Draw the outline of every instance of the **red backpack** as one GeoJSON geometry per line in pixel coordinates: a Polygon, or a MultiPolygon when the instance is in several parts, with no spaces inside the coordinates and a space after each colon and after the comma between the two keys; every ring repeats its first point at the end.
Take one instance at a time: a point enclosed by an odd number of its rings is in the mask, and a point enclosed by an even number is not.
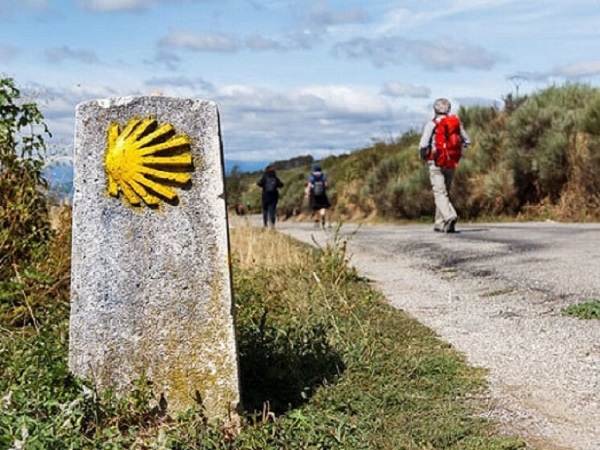
{"type": "Polygon", "coordinates": [[[461,157],[462,145],[462,139],[460,129],[460,121],[456,115],[446,115],[438,119],[434,119],[435,127],[433,138],[432,146],[434,150],[434,154],[433,158],[437,166],[443,168],[456,168],[461,157]]]}

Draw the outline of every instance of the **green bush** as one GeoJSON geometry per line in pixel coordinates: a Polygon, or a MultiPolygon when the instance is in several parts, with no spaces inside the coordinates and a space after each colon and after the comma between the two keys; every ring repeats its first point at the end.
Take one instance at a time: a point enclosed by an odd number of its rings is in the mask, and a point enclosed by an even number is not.
{"type": "Polygon", "coordinates": [[[569,179],[570,169],[569,153],[573,153],[579,119],[584,113],[588,99],[593,97],[593,89],[584,86],[570,85],[563,88],[550,88],[528,99],[507,120],[507,137],[508,157],[513,173],[515,192],[521,206],[527,204],[535,204],[547,198],[553,204],[558,201],[569,179]]]}
{"type": "Polygon", "coordinates": [[[0,78],[0,190],[1,194],[0,199],[0,279],[15,274],[15,268],[28,261],[43,246],[50,233],[45,194],[46,182],[43,177],[45,145],[44,138],[50,134],[43,120],[43,116],[35,104],[21,101],[20,93],[11,78],[0,78]]]}
{"type": "Polygon", "coordinates": [[[591,101],[590,101],[585,110],[582,121],[582,130],[585,132],[595,136],[600,136],[600,94],[596,93],[591,101]]]}

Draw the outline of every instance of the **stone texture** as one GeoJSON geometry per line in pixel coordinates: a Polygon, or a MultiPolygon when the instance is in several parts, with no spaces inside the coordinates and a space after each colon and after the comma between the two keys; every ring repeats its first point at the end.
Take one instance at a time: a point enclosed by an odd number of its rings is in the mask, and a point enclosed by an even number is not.
{"type": "Polygon", "coordinates": [[[227,218],[224,191],[223,161],[218,110],[213,102],[156,96],[105,99],[86,102],[77,106],[75,133],[71,309],[69,367],[74,374],[92,380],[100,389],[111,388],[121,393],[129,392],[133,381],[144,374],[152,382],[155,395],[164,397],[169,412],[182,411],[193,406],[201,399],[208,417],[224,417],[239,406],[239,382],[231,287],[227,218]],[[178,190],[178,204],[163,203],[158,209],[128,206],[122,199],[107,196],[104,162],[109,124],[117,122],[123,127],[133,117],[153,117],[160,123],[171,123],[177,132],[190,137],[194,165],[191,186],[178,190]]]}

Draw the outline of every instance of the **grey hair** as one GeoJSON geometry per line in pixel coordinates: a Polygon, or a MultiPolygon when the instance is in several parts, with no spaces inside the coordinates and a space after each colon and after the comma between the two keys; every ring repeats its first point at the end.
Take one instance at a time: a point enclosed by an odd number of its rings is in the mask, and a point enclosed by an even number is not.
{"type": "Polygon", "coordinates": [[[434,103],[433,108],[436,114],[447,114],[450,112],[451,108],[451,103],[448,99],[444,98],[437,98],[434,103]]]}

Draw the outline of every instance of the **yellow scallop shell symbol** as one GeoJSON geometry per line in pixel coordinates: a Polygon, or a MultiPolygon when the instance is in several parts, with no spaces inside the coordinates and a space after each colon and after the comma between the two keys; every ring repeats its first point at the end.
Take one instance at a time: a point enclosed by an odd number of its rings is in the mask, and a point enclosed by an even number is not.
{"type": "Polygon", "coordinates": [[[108,181],[108,194],[117,198],[121,191],[131,205],[138,206],[143,202],[150,206],[156,206],[163,200],[175,201],[179,197],[173,187],[186,185],[191,180],[192,158],[188,136],[176,135],[172,125],[168,124],[159,125],[155,119],[147,118],[145,119],[132,119],[121,132],[118,124],[110,124],[108,131],[108,143],[105,158],[105,165],[108,181]]]}

